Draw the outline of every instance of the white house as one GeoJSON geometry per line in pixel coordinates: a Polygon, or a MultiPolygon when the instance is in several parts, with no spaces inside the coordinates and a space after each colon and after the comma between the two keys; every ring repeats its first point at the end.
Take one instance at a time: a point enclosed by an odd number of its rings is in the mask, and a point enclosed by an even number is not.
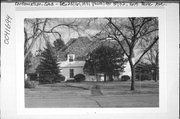
{"type": "MultiPolygon", "coordinates": [[[[85,64],[85,60],[88,53],[93,51],[95,48],[99,47],[102,43],[101,41],[97,42],[98,41],[94,42],[90,40],[86,37],[80,37],[76,39],[75,38],[71,39],[70,40],[66,45],[66,46],[59,51],[58,55],[59,60],[58,60],[60,68],[60,71],[63,76],[65,76],[65,81],[73,79],[75,75],[80,74],[84,74],[86,78],[86,81],[104,81],[104,74],[91,75],[85,74],[83,70],[85,64]]],[[[117,76],[113,78],[115,79],[115,80],[119,78],[117,76]]],[[[108,80],[108,76],[106,79],[108,80]]]]}
{"type": "Polygon", "coordinates": [[[103,74],[98,74],[97,76],[85,74],[84,73],[83,68],[85,64],[85,61],[75,61],[75,54],[69,54],[67,55],[67,59],[68,60],[59,62],[60,69],[60,73],[64,76],[65,76],[65,81],[69,80],[73,80],[75,75],[79,74],[83,74],[85,75],[86,79],[86,81],[96,81],[97,77],[99,81],[104,81],[104,79],[103,74]]]}
{"type": "Polygon", "coordinates": [[[86,61],[75,61],[75,54],[69,54],[67,55],[67,59],[68,60],[59,62],[60,66],[60,71],[63,76],[65,76],[65,81],[68,80],[69,80],[73,79],[76,74],[85,74],[83,73],[83,69],[85,62],[86,61]]]}

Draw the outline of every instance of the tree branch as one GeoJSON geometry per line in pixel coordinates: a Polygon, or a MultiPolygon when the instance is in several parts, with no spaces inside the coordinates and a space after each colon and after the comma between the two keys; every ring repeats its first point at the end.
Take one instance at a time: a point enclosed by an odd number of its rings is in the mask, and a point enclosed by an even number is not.
{"type": "MultiPolygon", "coordinates": [[[[32,42],[27,50],[27,52],[26,52],[24,60],[26,60],[26,59],[28,55],[31,51],[31,50],[33,47],[35,43],[38,38],[43,32],[42,30],[35,38],[33,38],[32,42]]],[[[44,30],[47,22],[47,19],[45,19],[43,26],[43,30],[44,30]]]]}
{"type": "Polygon", "coordinates": [[[128,40],[127,39],[127,38],[119,28],[112,22],[111,18],[106,18],[109,22],[110,23],[112,24],[114,28],[118,30],[119,32],[123,37],[129,47],[130,47],[130,44],[128,40]]]}
{"type": "Polygon", "coordinates": [[[115,36],[114,34],[115,38],[111,37],[113,39],[118,42],[118,43],[121,47],[126,56],[129,57],[128,53],[126,51],[123,46],[123,45],[119,40],[116,35],[115,36]]]}
{"type": "Polygon", "coordinates": [[[144,18],[141,25],[140,26],[138,30],[135,35],[137,36],[141,30],[143,26],[147,23],[151,21],[151,19],[145,18],[144,18]],[[147,19],[147,20],[146,21],[146,19],[147,19]]]}
{"type": "Polygon", "coordinates": [[[143,34],[142,34],[138,37],[136,38],[138,39],[147,35],[160,29],[154,29],[152,30],[151,30],[143,34]]]}
{"type": "Polygon", "coordinates": [[[135,66],[136,66],[143,56],[152,48],[154,44],[158,41],[159,37],[155,37],[153,42],[150,46],[149,44],[149,47],[147,47],[139,58],[134,65],[135,66]]]}
{"type": "Polygon", "coordinates": [[[24,60],[26,59],[31,50],[35,43],[37,39],[42,33],[41,31],[37,36],[33,39],[31,44],[27,50],[27,52],[26,52],[24,60]]]}

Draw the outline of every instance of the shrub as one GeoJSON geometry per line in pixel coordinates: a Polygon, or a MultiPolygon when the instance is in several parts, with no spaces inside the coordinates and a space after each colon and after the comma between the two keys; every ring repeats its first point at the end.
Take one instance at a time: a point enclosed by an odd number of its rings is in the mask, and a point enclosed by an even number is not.
{"type": "Polygon", "coordinates": [[[65,76],[61,75],[59,75],[54,79],[54,83],[60,82],[65,80],[65,76]]]}
{"type": "Polygon", "coordinates": [[[46,74],[42,74],[44,75],[40,75],[39,80],[40,84],[48,84],[57,83],[65,80],[65,77],[62,75],[56,75],[46,74]]]}
{"type": "Polygon", "coordinates": [[[32,81],[36,81],[37,79],[37,74],[35,73],[31,73],[27,74],[30,80],[32,81]]]}
{"type": "Polygon", "coordinates": [[[85,80],[85,75],[82,74],[78,74],[74,76],[74,79],[76,82],[80,82],[85,80]]]}
{"type": "Polygon", "coordinates": [[[48,84],[51,83],[49,84],[53,83],[54,77],[51,75],[47,75],[43,74],[45,75],[40,75],[39,79],[39,83],[42,84],[48,84]]]}
{"type": "Polygon", "coordinates": [[[121,81],[126,81],[130,80],[130,77],[128,75],[124,75],[121,77],[121,81]]]}
{"type": "Polygon", "coordinates": [[[25,88],[35,88],[36,86],[35,82],[34,81],[26,80],[25,81],[25,88]]]}
{"type": "MultiPolygon", "coordinates": [[[[141,77],[141,81],[150,80],[152,79],[147,75],[142,75],[141,77]]],[[[139,78],[139,80],[140,80],[140,79],[139,78]]]]}

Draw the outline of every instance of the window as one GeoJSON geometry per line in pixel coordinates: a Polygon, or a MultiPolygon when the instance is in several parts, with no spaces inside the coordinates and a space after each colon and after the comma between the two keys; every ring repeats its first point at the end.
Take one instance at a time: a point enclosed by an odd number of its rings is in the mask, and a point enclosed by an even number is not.
{"type": "Polygon", "coordinates": [[[69,55],[69,62],[72,62],[73,60],[73,55],[69,55]]]}
{"type": "Polygon", "coordinates": [[[75,58],[75,54],[68,54],[68,60],[69,62],[73,62],[75,58]]]}
{"type": "Polygon", "coordinates": [[[70,69],[70,78],[74,78],[74,69],[70,69]]]}

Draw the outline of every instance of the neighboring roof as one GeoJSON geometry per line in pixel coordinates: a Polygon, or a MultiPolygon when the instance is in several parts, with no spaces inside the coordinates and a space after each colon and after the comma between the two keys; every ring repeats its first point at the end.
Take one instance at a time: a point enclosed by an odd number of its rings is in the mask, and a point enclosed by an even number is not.
{"type": "Polygon", "coordinates": [[[60,61],[60,67],[63,68],[67,68],[80,67],[84,67],[85,61],[76,61],[70,62],[66,61],[62,61],[61,63],[60,61]]]}

